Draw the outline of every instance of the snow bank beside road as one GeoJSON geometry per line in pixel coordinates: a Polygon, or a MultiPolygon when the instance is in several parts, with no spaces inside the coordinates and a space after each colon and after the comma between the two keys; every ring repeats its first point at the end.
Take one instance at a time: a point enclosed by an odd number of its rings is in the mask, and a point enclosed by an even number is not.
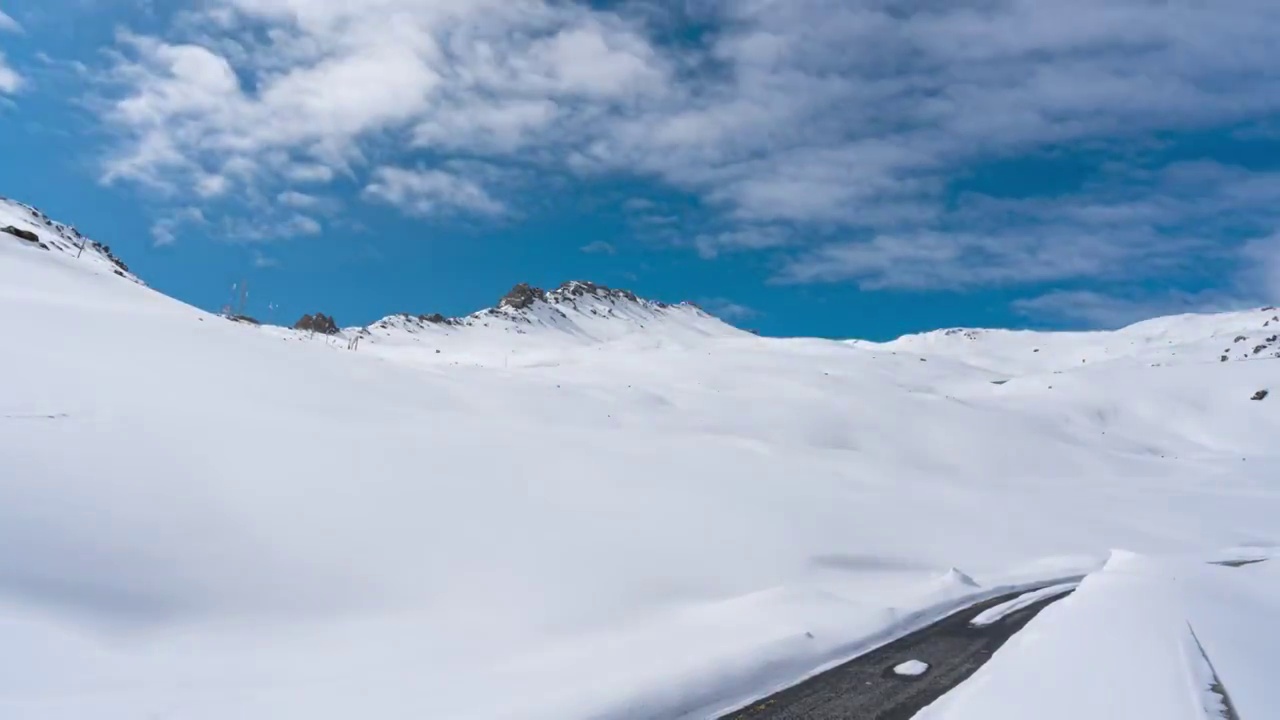
{"type": "Polygon", "coordinates": [[[1280,638],[1275,625],[1280,615],[1280,562],[1265,562],[1236,569],[1183,560],[1169,560],[1117,552],[1102,570],[1086,578],[1071,596],[1047,608],[968,681],[923,711],[916,720],[1078,720],[1082,718],[1160,718],[1164,720],[1206,720],[1206,710],[1222,709],[1223,697],[1213,690],[1209,662],[1240,718],[1273,718],[1280,710],[1280,688],[1275,681],[1275,668],[1280,667],[1280,638]]]}

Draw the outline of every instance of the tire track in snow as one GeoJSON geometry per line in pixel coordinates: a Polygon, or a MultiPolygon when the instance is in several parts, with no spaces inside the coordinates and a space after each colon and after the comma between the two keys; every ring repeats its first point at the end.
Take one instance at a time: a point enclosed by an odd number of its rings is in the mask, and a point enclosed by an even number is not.
{"type": "Polygon", "coordinates": [[[1241,720],[1232,703],[1225,687],[1193,628],[1188,623],[1188,629],[1191,638],[1209,676],[1209,681],[1204,689],[1216,696],[1218,707],[1205,707],[1205,717],[1215,720],[1241,720]]]}

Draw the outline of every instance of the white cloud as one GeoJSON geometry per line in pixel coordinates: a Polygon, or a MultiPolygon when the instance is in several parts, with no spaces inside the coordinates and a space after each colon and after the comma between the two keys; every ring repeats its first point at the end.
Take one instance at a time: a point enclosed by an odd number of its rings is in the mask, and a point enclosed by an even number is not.
{"type": "Polygon", "coordinates": [[[1254,291],[1259,299],[1270,304],[1280,304],[1280,230],[1268,236],[1256,238],[1246,243],[1242,253],[1241,285],[1254,291]]]}
{"type": "MultiPolygon", "coordinates": [[[[957,288],[1173,268],[1211,250],[1210,231],[1169,233],[1154,216],[1187,198],[1181,186],[1120,178],[1150,197],[1111,197],[1097,187],[1074,199],[1038,205],[968,198],[959,209],[948,204],[947,185],[970,163],[1015,156],[1055,143],[1080,143],[1257,121],[1280,112],[1280,76],[1270,72],[1280,9],[1268,0],[1237,0],[1229,10],[1210,4],[1169,5],[1132,0],[852,3],[809,0],[594,5],[546,0],[386,0],[353,5],[326,0],[208,0],[161,36],[122,33],[103,96],[105,117],[118,136],[103,177],[145,184],[180,196],[186,188],[268,199],[301,184],[320,185],[342,176],[366,187],[365,196],[421,215],[452,209],[490,215],[508,210],[474,174],[453,169],[456,159],[510,162],[539,172],[622,173],[656,179],[700,199],[728,229],[683,242],[709,258],[733,250],[779,251],[796,239],[849,238],[793,255],[779,277],[788,282],[859,282],[866,287],[957,288]],[[698,42],[667,43],[679,18],[693,16],[707,31],[698,42]],[[968,222],[983,208],[1015,215],[1012,226],[968,222]],[[443,171],[396,170],[415,163],[414,151],[426,152],[443,171]]],[[[1218,207],[1254,215],[1275,199],[1265,179],[1249,200],[1217,198],[1218,207]]],[[[1220,221],[1173,207],[1175,217],[1220,221]]]]}
{"type": "Polygon", "coordinates": [[[225,219],[220,226],[219,235],[226,240],[236,242],[266,242],[284,240],[321,234],[324,229],[321,223],[312,217],[298,213],[280,215],[265,213],[250,219],[236,217],[225,219]]]}
{"type": "Polygon", "coordinates": [[[581,252],[589,254],[595,254],[616,255],[617,249],[611,244],[602,240],[596,240],[585,245],[580,248],[581,252]]]}
{"type": "Polygon", "coordinates": [[[155,221],[150,228],[154,246],[161,247],[173,244],[177,241],[177,234],[183,226],[192,225],[201,225],[207,222],[202,210],[196,207],[184,207],[175,210],[155,221]]]}
{"type": "Polygon", "coordinates": [[[1014,310],[1026,316],[1056,324],[1089,328],[1114,329],[1154,317],[1184,313],[1217,312],[1242,309],[1251,303],[1214,291],[1195,293],[1169,292],[1157,294],[1110,294],[1093,291],[1057,291],[1030,298],[1016,300],[1011,304],[1014,310]]]}
{"type": "Polygon", "coordinates": [[[821,244],[789,259],[775,280],[785,283],[855,282],[865,289],[967,289],[985,286],[1011,286],[1085,279],[1098,280],[1189,275],[1219,266],[1224,278],[1233,277],[1243,289],[1244,276],[1234,269],[1242,258],[1219,240],[1227,232],[1261,234],[1280,224],[1280,173],[1260,173],[1212,163],[1182,163],[1154,172],[1130,173],[1075,193],[1046,198],[1004,199],[978,195],[963,196],[942,218],[943,227],[879,232],[865,239],[851,239],[821,244]]]}
{"type": "Polygon", "coordinates": [[[642,212],[654,209],[658,205],[650,199],[639,197],[633,197],[626,200],[623,204],[624,209],[631,212],[642,212]]]}
{"type": "Polygon", "coordinates": [[[371,148],[393,133],[409,131],[419,146],[469,151],[513,152],[534,135],[553,133],[557,124],[586,121],[601,108],[662,92],[668,71],[666,63],[635,28],[618,16],[578,5],[533,0],[517,3],[494,0],[380,0],[378,9],[315,0],[215,0],[202,11],[194,11],[165,38],[122,33],[115,61],[107,73],[106,116],[121,139],[103,174],[107,181],[124,180],[171,186],[184,174],[218,174],[214,166],[227,156],[241,157],[253,166],[246,179],[321,183],[361,166],[371,148]]]}
{"type": "Polygon", "coordinates": [[[19,91],[24,85],[24,79],[17,72],[7,65],[4,55],[0,52],[0,94],[13,94],[19,91]]]}
{"type": "Polygon", "coordinates": [[[700,256],[705,259],[713,259],[726,252],[769,249],[785,246],[791,242],[794,233],[784,228],[771,226],[746,226],[738,229],[716,233],[700,234],[694,238],[693,244],[700,256]]]}
{"type": "Polygon", "coordinates": [[[411,215],[427,216],[456,211],[462,211],[483,215],[499,215],[505,212],[503,204],[491,197],[478,182],[455,173],[434,169],[422,169],[412,170],[394,167],[379,167],[372,174],[372,180],[364,190],[364,196],[368,199],[390,204],[411,215]]]}
{"type": "Polygon", "coordinates": [[[757,317],[760,313],[754,309],[727,299],[718,297],[716,298],[705,298],[698,301],[698,305],[708,312],[728,322],[738,322],[757,317]]]}
{"type": "Polygon", "coordinates": [[[321,205],[323,201],[316,196],[292,190],[288,190],[278,194],[276,200],[279,204],[294,208],[305,209],[315,208],[321,205]]]}
{"type": "Polygon", "coordinates": [[[246,238],[253,239],[260,239],[285,238],[320,234],[323,230],[322,225],[315,219],[304,215],[298,214],[277,223],[265,227],[258,233],[249,232],[245,234],[246,238]]]}
{"type": "Polygon", "coordinates": [[[332,180],[336,174],[334,170],[324,165],[313,163],[292,163],[285,166],[281,171],[287,180],[297,183],[326,183],[332,180]]]}
{"type": "Polygon", "coordinates": [[[266,269],[278,267],[280,264],[278,260],[274,258],[266,256],[259,252],[254,252],[252,259],[252,263],[255,268],[262,269],[266,269]]]}
{"type": "MultiPolygon", "coordinates": [[[[25,84],[24,78],[8,65],[4,53],[0,51],[0,94],[13,94],[19,91],[25,84]]],[[[0,32],[21,32],[22,28],[13,18],[0,10],[0,32]]]]}

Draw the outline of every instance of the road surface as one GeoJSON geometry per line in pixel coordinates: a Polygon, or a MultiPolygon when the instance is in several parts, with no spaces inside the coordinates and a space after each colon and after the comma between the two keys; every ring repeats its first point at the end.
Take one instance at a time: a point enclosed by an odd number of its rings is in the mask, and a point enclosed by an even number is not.
{"type": "Polygon", "coordinates": [[[990,659],[996,650],[1021,629],[1039,612],[1068,593],[1047,598],[1009,614],[989,626],[975,627],[969,623],[983,611],[1019,597],[1028,591],[1020,591],[995,598],[960,611],[931,625],[725,716],[721,720],[909,720],[920,710],[965,680],[990,659]],[[919,676],[904,676],[894,672],[895,667],[913,660],[929,664],[928,670],[919,676]]]}

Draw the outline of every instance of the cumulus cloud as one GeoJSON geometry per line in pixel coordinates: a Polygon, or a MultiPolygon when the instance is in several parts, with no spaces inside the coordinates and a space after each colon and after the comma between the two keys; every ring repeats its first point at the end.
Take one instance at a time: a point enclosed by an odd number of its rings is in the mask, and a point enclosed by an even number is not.
{"type": "MultiPolygon", "coordinates": [[[[192,7],[160,35],[121,31],[98,98],[115,140],[104,166],[105,181],[137,183],[179,197],[192,191],[209,198],[281,197],[343,178],[365,188],[363,196],[419,216],[451,211],[493,216],[518,210],[521,199],[500,192],[488,178],[450,164],[462,160],[594,178],[620,174],[654,180],[697,199],[718,229],[672,240],[709,259],[747,251],[783,254],[780,283],[856,282],[867,288],[954,289],[1180,272],[1189,265],[1222,262],[1223,237],[1269,237],[1264,221],[1280,197],[1272,175],[1229,168],[1179,168],[1211,184],[1201,200],[1170,169],[1137,164],[1066,197],[1034,200],[951,195],[951,186],[971,165],[1064,145],[1127,141],[1264,120],[1280,112],[1280,75],[1271,72],[1280,8],[1268,0],[1177,5],[1134,0],[833,3],[828,0],[704,0],[684,4],[554,2],[550,0],[383,0],[355,5],[322,0],[210,0],[192,7]],[[1249,233],[1222,232],[1226,216],[1243,217],[1249,233]],[[694,38],[677,31],[690,22],[706,30],[694,38]]],[[[623,209],[662,218],[645,200],[633,199],[623,209]]]]}
{"type": "Polygon", "coordinates": [[[503,204],[491,197],[477,181],[458,174],[436,169],[407,169],[395,167],[379,167],[373,173],[371,182],[363,191],[367,199],[390,204],[411,215],[427,216],[455,211],[462,211],[483,215],[499,215],[505,212],[503,204]]]}
{"type": "Polygon", "coordinates": [[[512,151],[528,136],[661,90],[668,73],[663,60],[637,31],[618,16],[571,4],[541,2],[380,0],[378,9],[323,1],[215,0],[164,37],[122,33],[106,81],[107,118],[121,139],[106,167],[104,178],[158,184],[165,178],[199,173],[222,174],[220,165],[229,157],[248,164],[243,181],[271,179],[324,182],[361,164],[369,147],[392,133],[406,132],[423,148],[512,151]]]}

